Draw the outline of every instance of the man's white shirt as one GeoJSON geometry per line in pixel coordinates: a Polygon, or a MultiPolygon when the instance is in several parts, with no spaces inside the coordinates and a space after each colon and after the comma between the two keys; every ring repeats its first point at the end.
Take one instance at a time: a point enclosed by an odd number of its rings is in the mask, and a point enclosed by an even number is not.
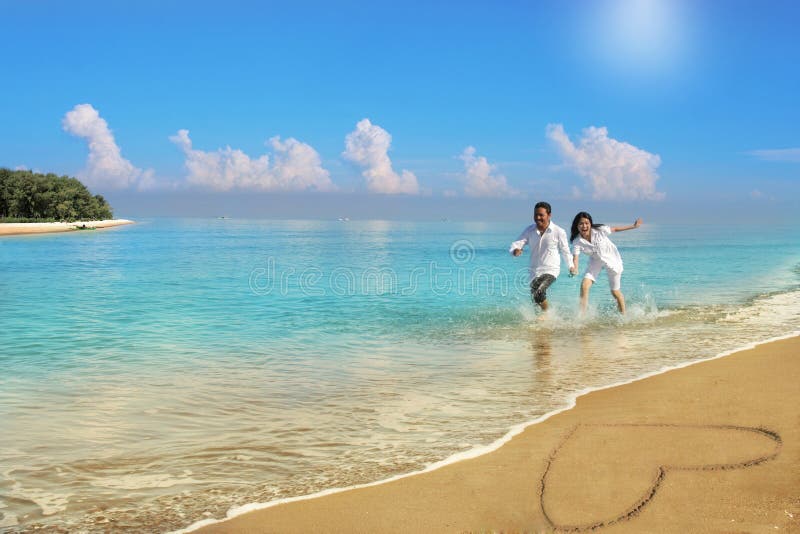
{"type": "Polygon", "coordinates": [[[571,265],[572,260],[565,230],[551,221],[548,227],[542,233],[537,229],[536,224],[529,225],[511,245],[509,251],[512,252],[516,249],[522,249],[526,244],[531,248],[530,261],[530,274],[532,279],[545,274],[549,274],[557,278],[560,273],[560,253],[567,265],[571,265]]]}

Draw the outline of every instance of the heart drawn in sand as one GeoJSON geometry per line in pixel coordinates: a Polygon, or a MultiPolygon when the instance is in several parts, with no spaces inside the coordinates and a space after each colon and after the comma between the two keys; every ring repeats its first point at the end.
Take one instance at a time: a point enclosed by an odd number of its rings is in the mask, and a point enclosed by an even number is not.
{"type": "Polygon", "coordinates": [[[575,427],[552,452],[540,483],[540,500],[543,513],[554,529],[561,531],[581,531],[606,526],[633,518],[650,503],[670,471],[712,471],[745,468],[771,460],[779,454],[782,444],[781,438],[776,432],[761,428],[726,425],[585,424],[575,427]]]}

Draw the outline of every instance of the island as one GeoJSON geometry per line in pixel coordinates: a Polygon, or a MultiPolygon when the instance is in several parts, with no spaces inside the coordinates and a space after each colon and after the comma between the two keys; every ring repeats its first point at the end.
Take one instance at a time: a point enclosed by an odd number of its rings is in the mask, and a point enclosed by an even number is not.
{"type": "Polygon", "coordinates": [[[77,179],[69,176],[59,176],[53,173],[43,174],[25,170],[12,170],[0,167],[0,235],[12,235],[34,233],[65,232],[109,227],[133,223],[126,219],[114,219],[112,208],[102,195],[92,195],[86,186],[77,179]]]}

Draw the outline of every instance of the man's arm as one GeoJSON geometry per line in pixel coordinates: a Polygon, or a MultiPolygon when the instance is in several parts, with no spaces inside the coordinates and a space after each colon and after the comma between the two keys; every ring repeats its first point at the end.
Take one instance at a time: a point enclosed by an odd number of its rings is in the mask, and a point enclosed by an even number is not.
{"type": "Polygon", "coordinates": [[[573,265],[573,259],[569,249],[569,245],[567,239],[566,233],[563,229],[559,232],[558,241],[558,246],[565,263],[571,270],[573,265]]]}
{"type": "Polygon", "coordinates": [[[512,243],[509,249],[510,253],[515,256],[519,256],[522,252],[522,250],[527,242],[527,238],[523,238],[513,242],[512,243]]]}
{"type": "Polygon", "coordinates": [[[628,226],[614,227],[611,228],[611,231],[614,232],[624,231],[637,228],[641,226],[642,222],[642,218],[637,218],[635,222],[631,225],[628,226]]]}
{"type": "Polygon", "coordinates": [[[518,236],[517,240],[511,243],[509,250],[510,253],[516,257],[520,255],[524,247],[528,242],[528,238],[529,226],[518,236]]]}

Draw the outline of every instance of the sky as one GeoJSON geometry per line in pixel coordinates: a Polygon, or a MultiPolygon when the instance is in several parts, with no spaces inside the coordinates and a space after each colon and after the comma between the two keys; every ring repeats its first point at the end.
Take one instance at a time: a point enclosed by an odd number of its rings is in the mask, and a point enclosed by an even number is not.
{"type": "Polygon", "coordinates": [[[557,214],[582,209],[615,221],[634,216],[665,221],[680,217],[709,223],[730,216],[786,222],[800,204],[800,37],[799,2],[624,0],[567,1],[273,2],[0,0],[4,32],[0,45],[0,167],[75,176],[111,202],[117,216],[194,216],[406,218],[529,219],[535,201],[549,200],[557,214]]]}

